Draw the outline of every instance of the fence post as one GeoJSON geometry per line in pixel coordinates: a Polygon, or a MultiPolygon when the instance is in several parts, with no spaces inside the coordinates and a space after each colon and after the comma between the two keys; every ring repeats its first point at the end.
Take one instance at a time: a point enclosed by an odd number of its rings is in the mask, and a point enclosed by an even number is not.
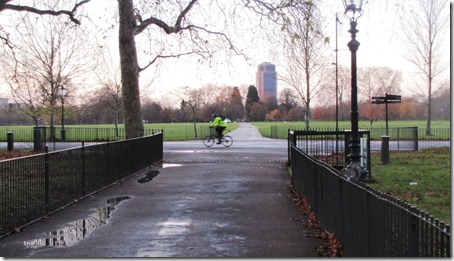
{"type": "Polygon", "coordinates": [[[288,144],[288,164],[291,165],[292,161],[292,146],[293,144],[296,148],[296,136],[292,130],[288,129],[288,136],[287,140],[288,144]]]}
{"type": "Polygon", "coordinates": [[[418,127],[413,127],[413,133],[414,147],[415,149],[413,150],[418,151],[418,138],[419,140],[418,133],[418,127]]]}
{"type": "Polygon", "coordinates": [[[107,140],[106,149],[107,150],[106,154],[107,160],[106,158],[107,166],[107,180],[109,184],[111,183],[111,179],[110,166],[110,139],[107,140]]]}
{"type": "Polygon", "coordinates": [[[45,213],[48,214],[49,212],[50,199],[49,201],[50,194],[49,196],[50,190],[50,180],[49,165],[48,148],[49,147],[45,146],[45,213]]]}
{"type": "Polygon", "coordinates": [[[419,239],[420,237],[418,217],[420,215],[417,215],[419,211],[416,207],[412,206],[410,208],[411,215],[410,218],[410,224],[409,243],[410,241],[409,248],[409,256],[412,257],[418,257],[419,255],[419,239]]]}
{"type": "Polygon", "coordinates": [[[443,256],[447,257],[451,257],[451,241],[450,236],[451,234],[450,225],[445,225],[445,227],[444,231],[448,233],[449,233],[449,237],[445,237],[447,236],[445,234],[442,238],[446,239],[445,240],[444,243],[445,241],[444,247],[445,245],[445,252],[444,250],[445,255],[443,256]]]}
{"type": "Polygon", "coordinates": [[[368,147],[367,155],[368,159],[367,160],[369,174],[367,175],[369,175],[369,179],[372,179],[371,164],[371,156],[370,151],[371,153],[370,138],[370,131],[368,131],[367,136],[367,149],[368,147]]]}
{"type": "Polygon", "coordinates": [[[82,195],[85,196],[86,194],[85,177],[85,150],[84,141],[82,141],[82,151],[81,155],[82,159],[82,195]]]}

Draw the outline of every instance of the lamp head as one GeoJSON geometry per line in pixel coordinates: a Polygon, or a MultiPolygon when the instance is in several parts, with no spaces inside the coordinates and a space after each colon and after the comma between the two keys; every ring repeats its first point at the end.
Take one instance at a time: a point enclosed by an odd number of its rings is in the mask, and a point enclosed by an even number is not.
{"type": "Polygon", "coordinates": [[[342,0],[344,5],[345,10],[344,15],[349,18],[349,19],[354,20],[358,19],[363,13],[362,4],[363,4],[363,0],[342,0]],[[359,15],[356,17],[355,19],[355,15],[359,15]]]}
{"type": "Polygon", "coordinates": [[[67,95],[67,91],[62,84],[60,87],[59,85],[58,93],[61,97],[65,97],[67,95]]]}

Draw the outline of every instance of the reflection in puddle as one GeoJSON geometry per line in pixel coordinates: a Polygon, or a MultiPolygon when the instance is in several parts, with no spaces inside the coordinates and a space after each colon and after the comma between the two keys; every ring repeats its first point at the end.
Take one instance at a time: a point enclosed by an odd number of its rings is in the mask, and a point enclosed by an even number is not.
{"type": "Polygon", "coordinates": [[[110,217],[110,213],[116,209],[113,207],[123,200],[131,198],[128,196],[121,197],[113,198],[107,200],[107,203],[112,205],[111,206],[99,208],[88,218],[86,219],[70,222],[68,226],[64,228],[50,232],[48,238],[35,239],[27,241],[24,241],[24,245],[31,248],[38,247],[46,246],[61,247],[67,247],[71,246],[75,244],[79,241],[84,238],[95,229],[100,227],[107,223],[107,219],[110,217]]]}

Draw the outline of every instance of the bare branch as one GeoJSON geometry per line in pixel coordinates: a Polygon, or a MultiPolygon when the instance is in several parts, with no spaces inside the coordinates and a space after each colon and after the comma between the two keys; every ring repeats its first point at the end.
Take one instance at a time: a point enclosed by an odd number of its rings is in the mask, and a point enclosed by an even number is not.
{"type": "Polygon", "coordinates": [[[75,14],[78,8],[84,4],[85,4],[91,1],[92,0],[84,0],[80,2],[75,4],[74,8],[70,11],[66,10],[60,10],[56,11],[52,10],[43,10],[28,6],[19,5],[7,4],[5,3],[10,2],[5,0],[3,5],[0,2],[0,12],[4,10],[7,10],[22,11],[34,13],[40,15],[54,15],[52,16],[67,15],[70,19],[70,20],[76,24],[80,25],[80,21],[76,18],[75,19],[75,14]]]}
{"type": "Polygon", "coordinates": [[[183,56],[194,54],[200,54],[200,52],[194,51],[192,52],[183,53],[172,55],[158,55],[148,63],[145,67],[141,68],[139,68],[139,71],[142,71],[146,69],[150,66],[154,64],[158,59],[165,58],[177,58],[183,56]]]}
{"type": "Polygon", "coordinates": [[[156,25],[162,29],[168,34],[177,33],[183,30],[191,28],[189,27],[182,27],[182,22],[184,18],[186,15],[197,1],[198,0],[192,0],[188,5],[179,15],[176,21],[174,26],[169,26],[168,24],[161,20],[154,17],[151,17],[147,19],[140,23],[137,27],[136,35],[140,33],[144,30],[149,26],[153,24],[156,25]]]}
{"type": "MultiPolygon", "coordinates": [[[[14,69],[15,73],[14,75],[16,75],[17,71],[17,67],[18,59],[17,59],[15,51],[13,46],[9,39],[9,34],[5,33],[5,35],[0,35],[0,41],[1,41],[8,47],[12,54],[12,55],[15,65],[14,69]]],[[[3,29],[0,25],[0,31],[3,31],[3,29]]]]}
{"type": "Polygon", "coordinates": [[[196,26],[187,26],[189,27],[198,29],[202,31],[204,31],[210,34],[217,35],[218,35],[224,38],[229,44],[229,49],[235,52],[235,54],[240,55],[242,55],[246,60],[248,59],[247,56],[239,51],[232,42],[230,38],[225,34],[221,32],[219,32],[211,31],[205,28],[196,26]]]}

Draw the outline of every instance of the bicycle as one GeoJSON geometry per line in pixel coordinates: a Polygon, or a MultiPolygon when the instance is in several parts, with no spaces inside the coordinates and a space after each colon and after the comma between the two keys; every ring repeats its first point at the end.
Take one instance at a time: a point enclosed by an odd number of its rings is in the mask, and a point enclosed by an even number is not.
{"type": "MultiPolygon", "coordinates": [[[[210,128],[212,132],[211,134],[203,138],[203,144],[207,147],[211,147],[216,142],[214,141],[218,141],[218,137],[214,132],[213,134],[214,129],[212,128],[210,128]]],[[[231,136],[227,135],[223,135],[223,136],[221,139],[221,144],[226,147],[230,147],[233,143],[233,139],[231,136]]]]}

